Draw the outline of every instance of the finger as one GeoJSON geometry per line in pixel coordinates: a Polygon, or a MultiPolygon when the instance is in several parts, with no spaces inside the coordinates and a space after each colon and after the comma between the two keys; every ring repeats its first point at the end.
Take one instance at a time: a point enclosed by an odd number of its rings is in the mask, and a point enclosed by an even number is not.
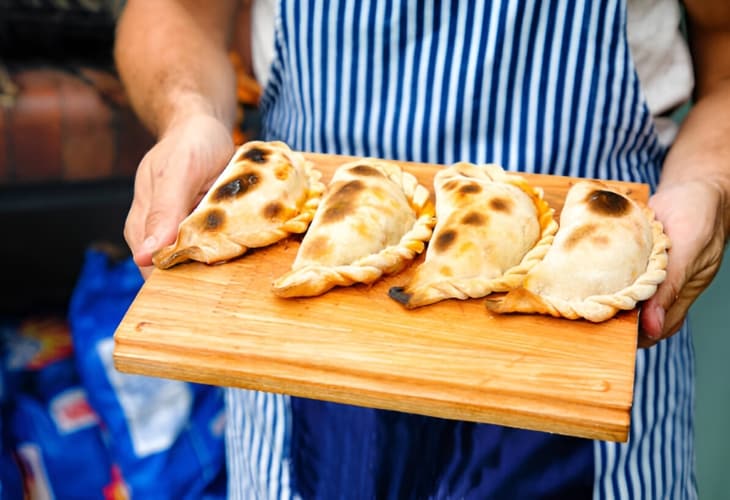
{"type": "MultiPolygon", "coordinates": [[[[677,253],[673,254],[674,249],[670,251],[670,256],[666,270],[667,274],[665,279],[659,286],[655,294],[645,302],[640,318],[640,333],[649,341],[657,342],[672,332],[667,327],[669,326],[667,314],[679,298],[680,291],[684,288],[686,281],[686,276],[680,269],[684,269],[682,256],[677,253]]],[[[675,321],[676,309],[671,320],[675,321]]]]}
{"type": "Polygon", "coordinates": [[[694,300],[690,298],[686,297],[685,298],[683,293],[672,305],[667,311],[664,325],[664,329],[662,334],[662,338],[666,338],[672,336],[681,328],[690,307],[694,300]]]}
{"type": "Polygon", "coordinates": [[[125,240],[132,253],[136,263],[140,264],[137,260],[138,254],[144,238],[144,223],[146,210],[138,200],[138,197],[135,197],[131,205],[125,221],[124,232],[123,232],[125,240]]]}
{"type": "Polygon", "coordinates": [[[161,248],[175,241],[180,223],[191,211],[196,196],[198,180],[191,175],[178,175],[169,168],[155,178],[149,200],[150,206],[145,215],[143,237],[137,257],[137,265],[149,265],[152,261],[152,255],[161,248]]]}
{"type": "Polygon", "coordinates": [[[151,266],[140,266],[139,269],[142,276],[144,280],[146,280],[154,269],[154,266],[149,265],[151,266]]]}
{"type": "Polygon", "coordinates": [[[658,340],[649,339],[643,335],[639,335],[637,345],[637,347],[643,349],[647,349],[655,345],[660,341],[658,340]]]}
{"type": "MultiPolygon", "coordinates": [[[[640,318],[641,327],[639,339],[639,347],[643,348],[650,347],[661,340],[668,338],[678,332],[682,326],[689,310],[694,301],[691,293],[685,293],[684,289],[677,298],[671,304],[666,311],[658,305],[656,307],[660,309],[661,319],[661,327],[660,334],[651,336],[648,333],[644,321],[652,321],[652,313],[645,319],[640,318]]],[[[641,315],[645,314],[644,308],[642,308],[641,315]]]]}
{"type": "Polygon", "coordinates": [[[665,319],[666,315],[666,311],[663,306],[654,301],[649,300],[642,306],[639,317],[639,346],[644,348],[652,346],[661,339],[661,333],[663,332],[665,319]]]}
{"type": "Polygon", "coordinates": [[[144,228],[145,214],[147,210],[140,201],[140,197],[136,196],[133,200],[125,222],[124,231],[124,238],[132,252],[133,258],[139,269],[141,276],[146,280],[150,274],[153,268],[150,262],[146,262],[140,258],[140,249],[144,236],[144,228]]]}
{"type": "MultiPolygon", "coordinates": [[[[655,294],[642,305],[639,321],[640,345],[650,346],[662,339],[665,330],[666,314],[678,296],[685,280],[680,271],[685,261],[682,255],[677,255],[683,251],[674,245],[669,253],[665,279],[657,288],[655,294]]],[[[670,241],[674,242],[672,233],[673,224],[667,224],[667,212],[671,213],[672,204],[665,206],[664,199],[659,195],[654,195],[649,200],[649,206],[662,221],[670,241]]]]}
{"type": "Polygon", "coordinates": [[[681,288],[677,280],[670,281],[667,279],[657,290],[654,296],[652,297],[644,304],[640,318],[640,333],[649,340],[657,341],[663,338],[666,328],[667,313],[677,298],[677,290],[681,288]]]}

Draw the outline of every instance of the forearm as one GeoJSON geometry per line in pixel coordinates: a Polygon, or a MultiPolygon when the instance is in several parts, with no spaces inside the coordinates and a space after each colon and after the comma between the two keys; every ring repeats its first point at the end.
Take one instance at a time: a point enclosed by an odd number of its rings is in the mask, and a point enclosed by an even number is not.
{"type": "Polygon", "coordinates": [[[203,114],[215,117],[228,126],[232,126],[235,116],[235,75],[227,55],[227,47],[237,2],[230,0],[213,2],[161,0],[129,0],[118,25],[115,49],[115,58],[119,72],[135,111],[148,128],[159,136],[180,120],[190,115],[203,114]]]}
{"type": "Polygon", "coordinates": [[[710,92],[700,97],[687,116],[669,153],[664,164],[659,186],[664,187],[687,182],[700,181],[706,183],[716,189],[722,201],[722,228],[726,240],[730,235],[730,79],[721,85],[716,85],[710,92]]]}
{"type": "Polygon", "coordinates": [[[711,186],[718,192],[721,201],[718,228],[724,231],[725,241],[730,235],[730,5],[724,0],[685,0],[689,41],[694,63],[696,85],[694,94],[695,102],[684,122],[664,164],[660,186],[665,187],[687,182],[699,181],[711,186]]]}
{"type": "Polygon", "coordinates": [[[672,245],[666,271],[666,277],[653,296],[643,305],[640,317],[640,346],[647,347],[676,333],[681,327],[692,304],[711,282],[719,269],[730,230],[730,100],[730,6],[726,0],[684,0],[687,16],[687,23],[695,73],[695,103],[685,119],[664,163],[658,188],[648,202],[663,225],[672,245]]]}

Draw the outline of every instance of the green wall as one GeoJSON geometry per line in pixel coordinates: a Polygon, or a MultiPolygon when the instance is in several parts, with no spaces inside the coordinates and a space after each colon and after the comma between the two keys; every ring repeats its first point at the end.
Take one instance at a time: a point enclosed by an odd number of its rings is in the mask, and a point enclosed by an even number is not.
{"type": "Polygon", "coordinates": [[[721,269],[710,287],[704,292],[693,306],[690,313],[690,320],[693,328],[697,367],[696,400],[696,445],[697,475],[699,486],[699,497],[704,500],[730,500],[730,247],[726,252],[721,269]]]}

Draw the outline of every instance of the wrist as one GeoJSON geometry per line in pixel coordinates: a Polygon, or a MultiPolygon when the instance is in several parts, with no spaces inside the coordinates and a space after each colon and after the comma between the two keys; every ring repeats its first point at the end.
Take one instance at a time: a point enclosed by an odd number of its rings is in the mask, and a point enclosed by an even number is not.
{"type": "Polygon", "coordinates": [[[232,130],[233,122],[233,112],[225,112],[225,110],[219,109],[209,100],[199,94],[187,92],[177,92],[169,96],[169,107],[160,114],[161,118],[158,123],[157,132],[158,137],[162,137],[171,130],[186,122],[200,118],[218,121],[229,130],[232,130]]]}
{"type": "Polygon", "coordinates": [[[721,179],[710,177],[700,181],[709,186],[716,194],[718,201],[717,229],[722,231],[723,238],[722,241],[727,244],[730,237],[730,179],[724,177],[721,179]]]}
{"type": "Polygon", "coordinates": [[[668,200],[675,197],[677,193],[694,193],[691,200],[674,200],[674,203],[685,205],[699,199],[709,202],[714,208],[705,213],[708,223],[712,224],[714,232],[720,232],[722,236],[722,241],[726,243],[730,240],[730,185],[722,179],[710,176],[702,178],[680,178],[672,180],[665,179],[660,182],[656,194],[660,194],[668,200]]]}

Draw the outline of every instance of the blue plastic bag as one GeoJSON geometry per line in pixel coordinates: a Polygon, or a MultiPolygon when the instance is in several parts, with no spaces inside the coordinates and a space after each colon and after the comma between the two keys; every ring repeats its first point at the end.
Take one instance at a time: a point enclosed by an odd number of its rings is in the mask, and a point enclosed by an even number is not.
{"type": "Polygon", "coordinates": [[[83,498],[88,499],[125,498],[121,476],[115,478],[97,415],[89,405],[76,369],[68,323],[61,317],[37,315],[20,320],[5,320],[0,328],[3,343],[2,370],[5,380],[6,396],[3,401],[3,415],[6,426],[3,442],[2,468],[3,498],[23,498],[23,488],[29,498],[83,498]]]}
{"type": "Polygon", "coordinates": [[[6,430],[8,418],[8,406],[0,402],[0,500],[22,500],[24,495],[23,486],[23,479],[17,462],[13,457],[11,448],[6,430]]]}
{"type": "Polygon", "coordinates": [[[59,393],[46,404],[25,394],[18,395],[11,423],[16,455],[21,462],[27,490],[31,498],[67,498],[104,499],[113,481],[112,467],[95,413],[88,406],[83,388],[75,386],[59,393]]]}
{"type": "Polygon", "coordinates": [[[217,387],[121,373],[114,368],[112,357],[114,343],[113,334],[143,283],[138,270],[131,259],[115,263],[102,251],[91,249],[86,252],[84,265],[71,298],[69,316],[78,370],[92,406],[108,430],[108,444],[113,462],[119,465],[124,480],[133,498],[182,499],[225,497],[224,403],[222,390],[217,387]]]}

